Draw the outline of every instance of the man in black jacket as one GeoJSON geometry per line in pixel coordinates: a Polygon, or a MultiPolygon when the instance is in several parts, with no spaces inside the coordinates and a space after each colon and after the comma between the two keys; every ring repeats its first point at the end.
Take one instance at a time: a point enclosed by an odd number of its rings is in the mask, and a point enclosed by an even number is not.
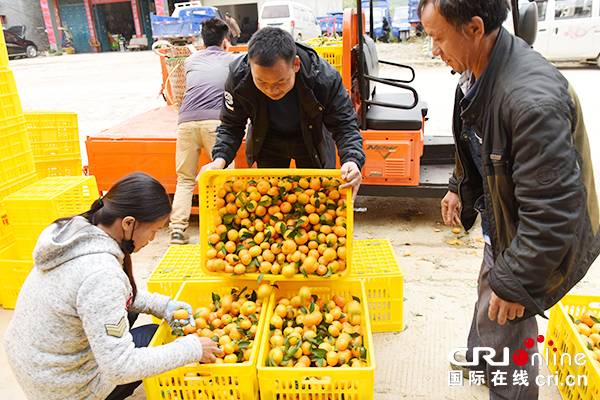
{"type": "Polygon", "coordinates": [[[524,41],[509,34],[501,25],[508,13],[507,0],[420,0],[418,10],[423,26],[432,40],[432,51],[461,75],[455,97],[453,130],[456,146],[456,170],[442,203],[442,214],[446,224],[471,229],[479,212],[486,246],[478,281],[478,294],[465,357],[454,355],[453,368],[458,366],[469,379],[476,373],[485,376],[490,389],[490,399],[538,399],[539,363],[533,363],[532,355],[539,351],[535,345],[538,332],[535,318],[560,300],[585,274],[600,251],[599,215],[589,146],[581,108],[575,92],[559,71],[528,46],[524,41]],[[494,362],[506,361],[506,365],[488,364],[472,350],[477,346],[495,349],[494,362]],[[512,357],[519,350],[521,357],[512,357]],[[516,362],[519,358],[527,363],[516,362]]]}
{"type": "Polygon", "coordinates": [[[246,140],[246,156],[249,167],[256,161],[258,168],[289,168],[292,158],[298,168],[336,168],[334,139],[337,146],[341,164],[341,177],[347,182],[340,188],[351,188],[355,197],[362,179],[360,172],[365,161],[362,136],[357,125],[357,117],[340,75],[337,70],[308,46],[294,42],[290,34],[278,28],[263,28],[254,34],[248,45],[248,54],[231,63],[229,76],[226,82],[221,113],[221,123],[213,151],[213,162],[203,167],[201,171],[224,168],[233,161],[243,139],[248,119],[250,123],[246,140]]]}

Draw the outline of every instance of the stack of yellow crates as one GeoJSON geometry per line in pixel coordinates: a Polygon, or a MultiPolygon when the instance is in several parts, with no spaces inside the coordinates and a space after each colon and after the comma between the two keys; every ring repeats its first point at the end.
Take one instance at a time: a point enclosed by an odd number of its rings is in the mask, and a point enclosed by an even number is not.
{"type": "MultiPolygon", "coordinates": [[[[0,257],[15,241],[10,220],[2,204],[5,197],[39,180],[36,174],[32,151],[28,140],[25,119],[19,98],[13,73],[8,67],[8,56],[3,33],[0,33],[0,257]]],[[[5,304],[2,287],[0,285],[0,303],[5,304]]],[[[0,270],[7,266],[0,261],[0,270]]],[[[10,258],[15,261],[20,258],[10,258]]]]}
{"type": "Polygon", "coordinates": [[[56,219],[86,211],[99,195],[95,178],[82,176],[81,161],[76,114],[61,112],[23,112],[13,73],[8,67],[8,57],[3,34],[0,32],[0,303],[5,308],[14,308],[22,284],[33,266],[32,252],[40,232],[56,219]]]}

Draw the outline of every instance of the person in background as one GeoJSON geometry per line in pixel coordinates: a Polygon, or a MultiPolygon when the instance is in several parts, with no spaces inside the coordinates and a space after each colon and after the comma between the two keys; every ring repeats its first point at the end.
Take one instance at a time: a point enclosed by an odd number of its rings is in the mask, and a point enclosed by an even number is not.
{"type": "Polygon", "coordinates": [[[226,23],[219,19],[213,18],[207,21],[203,22],[201,34],[204,42],[205,49],[197,52],[188,57],[184,62],[185,72],[186,88],[179,113],[176,150],[176,160],[177,184],[173,202],[173,209],[169,226],[171,233],[171,244],[181,245],[189,243],[189,234],[185,231],[189,225],[193,193],[196,184],[195,179],[198,172],[199,158],[203,147],[210,158],[220,122],[219,117],[225,81],[227,77],[229,63],[237,57],[227,52],[229,45],[228,39],[229,29],[226,23]]]}
{"type": "Polygon", "coordinates": [[[234,46],[236,46],[239,38],[241,34],[241,31],[235,19],[231,17],[231,15],[228,11],[225,15],[226,20],[228,27],[229,25],[231,44],[234,46]]]}
{"type": "Polygon", "coordinates": [[[232,162],[246,133],[247,120],[251,120],[246,139],[246,156],[249,167],[256,161],[258,168],[289,168],[293,158],[298,168],[336,168],[336,144],[341,162],[341,177],[347,182],[339,188],[351,188],[355,199],[362,179],[361,170],[365,160],[362,136],[358,127],[356,114],[339,72],[310,47],[294,41],[290,34],[278,28],[267,27],[256,32],[249,42],[247,54],[230,64],[230,72],[226,83],[221,114],[222,122],[213,152],[213,162],[204,166],[200,171],[222,169],[232,162]]]}
{"type": "Polygon", "coordinates": [[[539,365],[532,361],[520,366],[510,359],[508,365],[489,365],[480,357],[476,361],[472,350],[477,346],[495,349],[494,361],[501,361],[506,350],[513,355],[518,349],[531,359],[538,347],[523,345],[527,339],[537,341],[538,329],[535,317],[554,305],[584,276],[600,251],[599,218],[598,201],[594,183],[591,155],[580,103],[572,87],[559,71],[521,39],[510,34],[502,26],[510,7],[506,0],[419,0],[418,11],[421,21],[432,42],[432,51],[461,76],[455,92],[453,131],[456,148],[456,170],[449,183],[449,190],[441,203],[445,225],[471,227],[480,214],[485,245],[478,283],[478,295],[468,339],[466,355],[457,354],[451,368],[462,370],[463,375],[471,380],[474,374],[480,374],[489,386],[490,399],[536,400],[540,392],[535,380],[539,373],[539,365]],[[464,362],[475,363],[467,367],[464,362]],[[524,384],[519,377],[526,377],[524,384]]]}
{"type": "MultiPolygon", "coordinates": [[[[184,308],[192,315],[190,304],[172,300],[167,296],[138,289],[134,280],[130,255],[146,246],[168,219],[171,209],[169,197],[164,188],[157,180],[143,173],[134,173],[119,180],[104,197],[97,199],[88,211],[80,215],[57,220],[41,233],[33,253],[34,266],[21,288],[12,319],[4,336],[4,344],[10,368],[28,399],[51,400],[87,400],[122,399],[131,395],[142,380],[194,362],[213,363],[221,351],[212,339],[189,335],[163,346],[146,348],[159,325],[151,324],[130,329],[129,313],[148,313],[168,321],[174,326],[187,324],[188,320],[174,320],[174,312],[184,308]]],[[[188,322],[195,324],[192,316],[188,322]]]]}
{"type": "Polygon", "coordinates": [[[381,41],[385,43],[389,43],[390,35],[390,26],[389,22],[386,17],[383,17],[382,28],[382,34],[381,41]]]}

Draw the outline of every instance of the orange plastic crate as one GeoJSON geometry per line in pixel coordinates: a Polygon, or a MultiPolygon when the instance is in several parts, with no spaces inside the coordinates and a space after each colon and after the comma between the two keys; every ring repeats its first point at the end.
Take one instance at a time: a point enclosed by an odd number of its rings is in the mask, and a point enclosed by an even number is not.
{"type": "Polygon", "coordinates": [[[99,195],[95,179],[92,175],[88,177],[69,177],[47,178],[14,193],[4,199],[4,207],[14,231],[15,238],[18,244],[19,253],[22,258],[30,258],[38,236],[46,227],[59,218],[79,214],[88,210],[99,195]]]}
{"type": "Polygon", "coordinates": [[[33,262],[30,257],[26,258],[20,257],[16,242],[0,251],[0,293],[2,306],[6,309],[14,309],[22,285],[33,266],[33,262]]]}

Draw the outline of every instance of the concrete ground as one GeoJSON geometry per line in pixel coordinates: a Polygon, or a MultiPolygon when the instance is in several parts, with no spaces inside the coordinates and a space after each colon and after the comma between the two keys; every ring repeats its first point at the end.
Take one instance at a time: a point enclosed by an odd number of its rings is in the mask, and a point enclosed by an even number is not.
{"type": "MultiPolygon", "coordinates": [[[[486,388],[469,386],[449,386],[447,354],[451,349],[465,345],[476,296],[477,277],[483,250],[479,224],[467,235],[460,235],[463,245],[451,245],[446,242],[458,237],[441,224],[439,199],[358,197],[356,204],[354,239],[388,238],[392,241],[404,273],[404,331],[374,334],[376,369],[374,398],[378,400],[407,399],[488,399],[486,388]]],[[[165,103],[156,97],[160,89],[161,79],[158,57],[151,52],[88,54],[11,61],[10,68],[14,71],[23,109],[74,111],[78,113],[83,155],[85,159],[84,137],[165,103]]],[[[414,84],[421,97],[429,103],[429,120],[426,125],[427,134],[450,134],[452,98],[457,77],[450,75],[449,69],[438,62],[422,59],[397,45],[380,45],[380,58],[416,65],[417,78],[414,84]]],[[[600,122],[598,88],[599,67],[563,66],[562,71],[577,89],[584,108],[593,154],[600,150],[600,122]]],[[[169,246],[168,232],[162,228],[156,239],[134,257],[134,269],[139,288],[145,288],[147,279],[169,246]]],[[[7,366],[4,350],[0,345],[0,399],[20,400],[25,398],[7,366]]],[[[573,293],[600,294],[600,263],[596,262],[586,277],[573,289],[573,293]]],[[[557,400],[561,398],[556,387],[543,386],[540,392],[540,399],[557,400]]],[[[0,309],[0,335],[3,335],[12,314],[11,310],[0,309]]],[[[190,225],[191,243],[198,243],[198,221],[195,217],[190,225]]],[[[546,333],[547,321],[538,317],[540,334],[546,333]]],[[[132,398],[139,400],[147,398],[140,387],[132,398]]],[[[395,72],[385,68],[381,76],[398,76],[395,72]]],[[[600,176],[600,161],[596,161],[596,177],[600,176]]],[[[549,371],[544,366],[539,374],[548,375],[549,371]]]]}

